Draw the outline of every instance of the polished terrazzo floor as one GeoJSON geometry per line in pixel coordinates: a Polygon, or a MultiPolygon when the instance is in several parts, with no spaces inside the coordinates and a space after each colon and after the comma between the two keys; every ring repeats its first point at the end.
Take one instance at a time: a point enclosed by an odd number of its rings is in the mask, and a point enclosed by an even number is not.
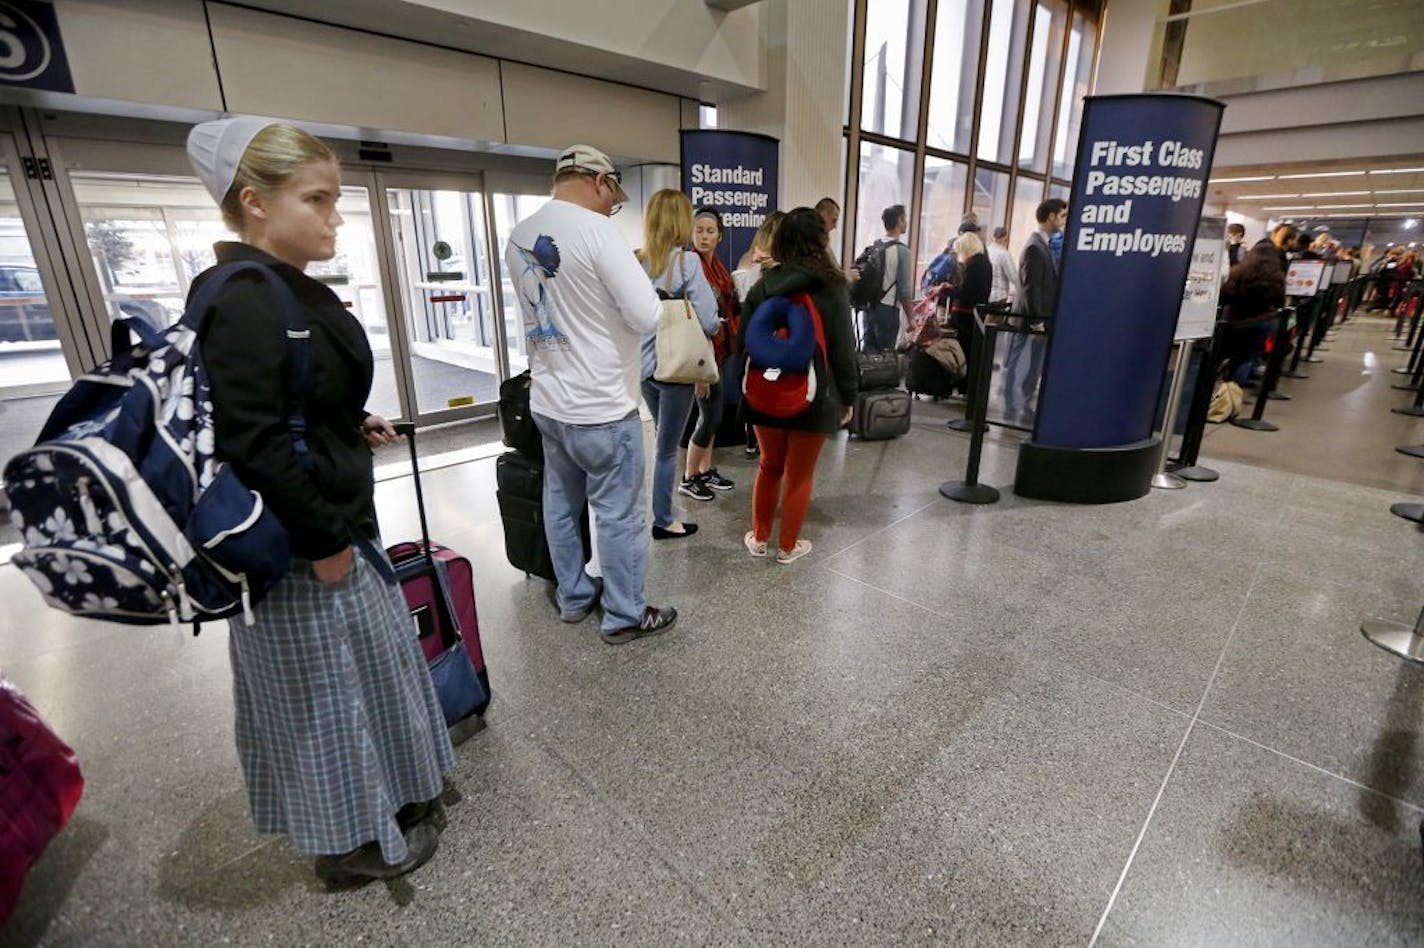
{"type": "MultiPolygon", "coordinates": [[[[913,434],[897,442],[829,444],[807,533],[816,550],[790,568],[747,557],[739,542],[747,521],[751,465],[728,452],[720,465],[739,487],[690,513],[704,529],[688,542],[655,545],[648,585],[653,598],[683,611],[676,629],[659,639],[615,648],[557,620],[543,588],[505,564],[490,458],[442,466],[425,479],[438,536],[474,559],[482,631],[496,695],[486,729],[458,750],[457,803],[434,862],[404,881],[330,895],[286,844],[253,834],[235,756],[225,630],[200,636],[80,623],[47,610],[13,567],[0,568],[0,663],[82,755],[89,788],[72,824],[46,853],[2,942],[45,945],[296,944],[679,944],[1404,945],[1423,941],[1424,674],[1366,643],[1357,627],[1369,615],[1411,620],[1420,605],[1424,536],[1386,510],[1410,494],[1238,463],[1204,452],[1222,480],[1121,505],[1080,508],[1015,499],[976,509],[940,499],[935,486],[962,468],[968,440],[941,427],[955,410],[919,402],[913,434]]],[[[377,489],[387,537],[414,533],[410,479],[391,475],[377,489]]],[[[985,451],[985,481],[1008,488],[1016,455],[1012,439],[996,433],[985,451]]],[[[1396,424],[1383,408],[1360,424],[1396,424]]],[[[1393,460],[1361,454],[1357,469],[1393,460]]]]}

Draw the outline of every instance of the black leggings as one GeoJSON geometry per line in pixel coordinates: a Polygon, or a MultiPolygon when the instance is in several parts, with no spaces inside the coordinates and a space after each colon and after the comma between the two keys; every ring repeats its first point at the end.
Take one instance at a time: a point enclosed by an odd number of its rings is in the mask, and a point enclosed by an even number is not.
{"type": "Polygon", "coordinates": [[[696,399],[698,411],[698,424],[691,437],[691,443],[701,448],[706,448],[712,446],[723,417],[724,407],[722,396],[722,382],[710,384],[708,397],[696,399]]]}

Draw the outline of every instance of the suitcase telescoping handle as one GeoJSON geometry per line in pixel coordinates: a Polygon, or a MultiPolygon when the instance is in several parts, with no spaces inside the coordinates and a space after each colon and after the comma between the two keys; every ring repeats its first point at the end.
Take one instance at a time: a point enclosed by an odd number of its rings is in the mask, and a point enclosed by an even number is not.
{"type": "Polygon", "coordinates": [[[433,556],[423,496],[416,442],[416,425],[411,422],[400,422],[393,425],[397,433],[407,439],[410,455],[422,541],[422,548],[427,559],[433,566],[433,556]]]}

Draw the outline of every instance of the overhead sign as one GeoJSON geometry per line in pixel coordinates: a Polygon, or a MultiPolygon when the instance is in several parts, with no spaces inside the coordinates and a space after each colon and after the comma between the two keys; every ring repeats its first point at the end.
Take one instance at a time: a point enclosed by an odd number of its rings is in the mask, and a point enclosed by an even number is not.
{"type": "Polygon", "coordinates": [[[1049,340],[1033,443],[1066,450],[1131,446],[1151,439],[1160,390],[1182,305],[1223,105],[1205,97],[1169,94],[1142,94],[1085,98],[1060,274],[1060,288],[1049,340]]]}
{"type": "Polygon", "coordinates": [[[1312,296],[1319,291],[1325,266],[1325,261],[1312,259],[1299,259],[1289,263],[1286,275],[1285,288],[1285,295],[1300,297],[1312,296]]]}
{"type": "Polygon", "coordinates": [[[718,254],[730,271],[750,247],[756,231],[778,204],[779,141],[769,136],[753,133],[719,130],[682,130],[681,135],[681,157],[682,189],[690,198],[694,207],[711,207],[720,213],[726,234],[718,249],[718,254]]]}
{"type": "Polygon", "coordinates": [[[1226,219],[1218,217],[1204,217],[1199,221],[1174,338],[1179,341],[1210,337],[1214,334],[1223,261],[1227,255],[1224,240],[1226,219]]]}
{"type": "Polygon", "coordinates": [[[0,0],[0,84],[67,93],[75,92],[53,3],[36,0],[0,0]]]}

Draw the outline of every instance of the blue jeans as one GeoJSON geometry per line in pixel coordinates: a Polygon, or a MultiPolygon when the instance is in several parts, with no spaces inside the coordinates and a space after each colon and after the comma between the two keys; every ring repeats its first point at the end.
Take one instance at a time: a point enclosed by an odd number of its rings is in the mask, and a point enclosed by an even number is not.
{"type": "Polygon", "coordinates": [[[1046,348],[1046,336],[1015,332],[1010,338],[1004,366],[1004,398],[1007,415],[1013,416],[1035,411],[1037,406],[1033,399],[1040,380],[1046,348]]]}
{"type": "Polygon", "coordinates": [[[642,394],[655,422],[655,452],[652,487],[653,525],[664,528],[673,524],[672,505],[674,485],[677,478],[677,460],[681,437],[686,427],[694,400],[694,386],[689,384],[665,383],[649,378],[642,381],[642,394]]]}
{"type": "Polygon", "coordinates": [[[571,425],[534,413],[534,420],[542,435],[545,457],[543,500],[546,535],[557,580],[557,605],[565,615],[587,608],[599,591],[584,569],[584,550],[578,522],[586,501],[597,523],[598,555],[602,572],[603,630],[609,631],[638,625],[646,607],[644,592],[649,542],[642,496],[644,461],[642,427],[636,411],[619,421],[594,425],[571,425]]]}

